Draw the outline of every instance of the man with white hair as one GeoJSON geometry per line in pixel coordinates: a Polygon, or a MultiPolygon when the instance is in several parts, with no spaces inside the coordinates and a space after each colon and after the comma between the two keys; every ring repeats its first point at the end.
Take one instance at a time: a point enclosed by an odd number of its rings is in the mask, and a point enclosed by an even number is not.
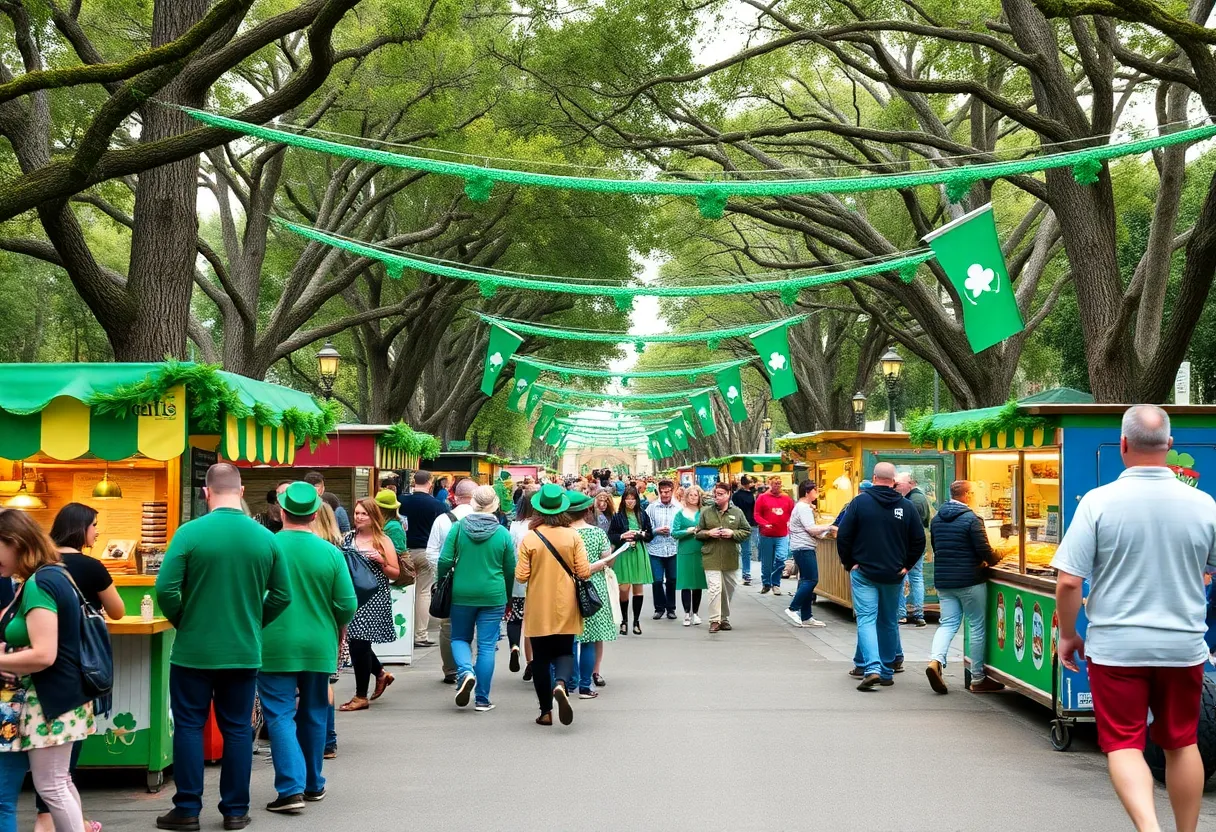
{"type": "Polygon", "coordinates": [[[913,504],[895,490],[895,468],[890,462],[879,462],[873,469],[871,488],[860,493],[849,505],[849,509],[838,522],[837,547],[841,563],[850,574],[857,627],[857,650],[862,678],[857,690],[872,691],[877,686],[891,686],[900,650],[899,623],[903,578],[924,554],[926,539],[920,516],[913,504]]]}
{"type": "MultiPolygon", "coordinates": [[[[455,522],[472,513],[473,509],[470,504],[473,494],[478,487],[478,482],[470,478],[463,478],[454,486],[453,493],[454,508],[449,512],[442,513],[434,520],[426,548],[426,556],[433,573],[437,571],[439,559],[446,539],[455,522]]],[[[456,684],[457,667],[451,645],[451,619],[443,619],[441,622],[439,643],[445,684],[456,684]]]]}
{"type": "MultiPolygon", "coordinates": [[[[907,601],[911,608],[910,612],[906,607],[901,608],[900,624],[909,621],[918,627],[926,627],[927,623],[924,616],[925,589],[924,574],[924,558],[923,556],[905,577],[903,590],[907,593],[907,601]]],[[[914,474],[909,471],[897,474],[895,487],[898,492],[912,502],[920,515],[923,527],[928,531],[932,515],[932,511],[928,498],[919,488],[914,474]]]]}
{"type": "Polygon", "coordinates": [[[1165,752],[1167,787],[1178,831],[1197,828],[1205,778],[1196,738],[1207,649],[1204,569],[1216,568],[1216,500],[1178,479],[1165,462],[1172,443],[1168,413],[1154,405],[1136,405],[1124,413],[1120,446],[1125,468],[1116,481],[1089,491],[1081,500],[1051,565],[1058,570],[1056,598],[1059,617],[1058,656],[1067,668],[1078,670],[1078,659],[1087,660],[1100,748],[1107,755],[1111,781],[1136,830],[1157,830],[1153,780],[1143,756],[1146,731],[1165,752]],[[1091,583],[1086,608],[1088,627],[1083,638],[1075,628],[1082,603],[1083,581],[1091,583]],[[1151,707],[1153,722],[1148,727],[1146,717],[1151,707]]]}

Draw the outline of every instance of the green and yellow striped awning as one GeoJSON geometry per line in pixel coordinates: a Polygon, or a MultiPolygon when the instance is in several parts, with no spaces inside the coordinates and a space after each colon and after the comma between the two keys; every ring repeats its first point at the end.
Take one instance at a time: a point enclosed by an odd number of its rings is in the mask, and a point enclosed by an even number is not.
{"type": "Polygon", "coordinates": [[[937,444],[938,450],[951,452],[962,451],[1000,450],[1029,448],[1039,448],[1054,441],[1054,428],[1039,427],[1030,431],[1020,428],[1011,431],[987,432],[976,438],[966,439],[938,439],[937,444]]]}
{"type": "Polygon", "coordinates": [[[226,415],[224,419],[224,427],[221,437],[220,453],[222,457],[234,462],[292,465],[297,446],[294,433],[280,426],[259,425],[253,417],[242,418],[226,415]]]}
{"type": "Polygon", "coordinates": [[[0,458],[15,460],[25,459],[40,453],[57,460],[73,460],[88,454],[107,461],[117,461],[139,454],[154,460],[167,460],[184,454],[187,440],[188,411],[184,386],[176,386],[158,402],[138,406],[126,415],[96,413],[78,399],[68,395],[55,396],[37,412],[22,414],[0,410],[0,458]]]}
{"type": "Polygon", "coordinates": [[[377,442],[375,449],[375,457],[376,467],[382,470],[417,470],[420,465],[420,457],[404,450],[385,447],[377,442]]]}

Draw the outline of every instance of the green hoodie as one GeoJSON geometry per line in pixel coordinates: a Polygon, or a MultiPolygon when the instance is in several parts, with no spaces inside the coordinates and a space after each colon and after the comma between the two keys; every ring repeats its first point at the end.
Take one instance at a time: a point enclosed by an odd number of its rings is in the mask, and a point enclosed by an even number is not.
{"type": "Polygon", "coordinates": [[[456,524],[446,538],[438,564],[437,580],[442,580],[455,564],[452,591],[453,603],[457,605],[484,607],[505,606],[511,588],[516,566],[515,548],[508,530],[500,524],[494,515],[475,513],[466,516],[456,524]]]}

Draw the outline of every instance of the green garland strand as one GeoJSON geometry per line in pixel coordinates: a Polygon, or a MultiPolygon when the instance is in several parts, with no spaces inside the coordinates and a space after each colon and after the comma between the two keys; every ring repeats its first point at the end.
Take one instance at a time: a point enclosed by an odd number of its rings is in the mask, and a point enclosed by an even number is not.
{"type": "Polygon", "coordinates": [[[723,215],[728,198],[856,193],[944,184],[950,201],[959,202],[976,182],[1070,167],[1079,184],[1094,184],[1104,161],[1216,136],[1216,125],[1205,125],[1140,139],[1041,155],[1028,159],[970,164],[905,173],[798,179],[697,182],[669,180],[637,180],[578,177],[484,167],[470,164],[424,158],[354,146],[246,122],[189,108],[182,108],[192,117],[202,123],[259,139],[381,165],[460,177],[465,180],[464,193],[474,202],[486,202],[495,183],[641,195],[695,196],[701,215],[715,220],[723,215]]]}
{"type": "Polygon", "coordinates": [[[922,413],[910,415],[905,422],[913,447],[947,441],[966,442],[984,435],[1005,432],[1011,435],[1014,430],[1021,429],[1029,433],[1047,425],[1047,420],[1039,417],[1022,415],[1016,400],[1011,399],[996,413],[985,417],[973,419],[946,426],[934,426],[934,413],[922,413]]]}
{"type": "Polygon", "coordinates": [[[565,418],[559,417],[554,420],[560,425],[604,431],[625,430],[637,428],[655,428],[670,423],[670,418],[634,419],[615,421],[605,420],[565,418]]]}
{"type": "Polygon", "coordinates": [[[675,391],[668,393],[640,394],[616,394],[598,393],[565,388],[553,387],[538,383],[533,387],[543,392],[551,393],[557,396],[568,398],[581,398],[596,401],[631,402],[658,402],[676,399],[684,400],[703,393],[710,392],[717,388],[708,387],[690,390],[675,391]]]}
{"type": "Polygon", "coordinates": [[[440,440],[429,434],[416,431],[402,421],[394,424],[377,439],[377,443],[383,447],[402,452],[423,459],[435,459],[442,450],[440,440]]]}
{"type": "Polygon", "coordinates": [[[728,464],[732,460],[732,456],[724,456],[722,457],[716,457],[708,459],[705,464],[714,467],[721,467],[728,464]]]}
{"type": "Polygon", "coordinates": [[[746,336],[764,329],[797,324],[807,319],[809,314],[798,315],[777,321],[757,323],[728,328],[691,333],[666,333],[646,335],[633,335],[626,333],[614,333],[589,330],[575,330],[506,320],[478,312],[478,316],[484,323],[497,325],[519,334],[553,338],[560,340],[574,340],[604,343],[632,343],[636,346],[648,343],[687,343],[705,341],[710,349],[719,349],[721,340],[746,336]]]}
{"type": "Polygon", "coordinates": [[[663,421],[669,421],[669,419],[681,414],[681,408],[676,406],[663,407],[644,409],[632,409],[608,412],[595,408],[590,408],[583,404],[546,400],[544,404],[559,410],[570,411],[587,412],[592,415],[598,415],[603,413],[614,414],[619,412],[622,418],[638,415],[644,415],[667,414],[668,418],[663,421]]]}
{"type": "Polygon", "coordinates": [[[224,380],[219,366],[167,360],[161,367],[139,382],[121,386],[110,392],[93,394],[85,403],[96,412],[122,416],[130,412],[132,407],[161,400],[174,386],[185,385],[192,426],[208,434],[217,434],[222,431],[224,415],[231,415],[239,419],[252,417],[259,426],[281,428],[293,433],[299,442],[308,442],[313,449],[335,429],[341,408],[335,401],[319,402],[314,400],[319,412],[307,413],[295,408],[277,411],[260,403],[249,406],[242,401],[237,391],[224,380]]]}
{"type": "Polygon", "coordinates": [[[687,367],[649,370],[637,370],[621,372],[553,363],[525,356],[514,355],[512,361],[556,374],[565,382],[576,376],[592,378],[619,379],[626,385],[630,379],[647,378],[686,378],[693,384],[698,376],[718,373],[722,370],[743,366],[752,362],[751,358],[701,365],[692,365],[687,367]]]}
{"type": "Polygon", "coordinates": [[[494,454],[486,454],[484,460],[488,463],[496,465],[503,466],[512,464],[512,459],[494,454]]]}
{"type": "Polygon", "coordinates": [[[390,277],[401,278],[406,267],[433,275],[477,282],[484,296],[493,297],[499,287],[588,296],[612,297],[620,308],[628,310],[636,297],[696,297],[751,293],[779,293],[788,306],[796,302],[798,291],[888,272],[896,272],[905,283],[914,279],[917,267],[935,257],[932,251],[913,252],[838,271],[822,271],[777,280],[723,282],[684,286],[628,286],[580,283],[569,277],[555,276],[541,279],[472,270],[392,252],[281,219],[274,219],[278,224],[304,237],[384,264],[390,277]]]}

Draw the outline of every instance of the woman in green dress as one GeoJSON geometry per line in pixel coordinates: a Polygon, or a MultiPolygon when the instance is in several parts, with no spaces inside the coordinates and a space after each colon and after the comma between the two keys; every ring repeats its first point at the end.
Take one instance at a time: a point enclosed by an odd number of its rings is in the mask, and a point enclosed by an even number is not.
{"type": "Polygon", "coordinates": [[[703,590],[708,588],[702,561],[701,542],[695,537],[703,494],[698,486],[692,485],[683,494],[682,507],[673,520],[671,535],[678,541],[676,579],[677,588],[681,591],[681,601],[685,613],[684,626],[702,624],[698,614],[703,590]]]}
{"type": "Polygon", "coordinates": [[[599,695],[593,688],[602,684],[599,672],[605,642],[617,639],[617,632],[609,599],[606,572],[610,562],[600,560],[611,551],[606,533],[595,525],[595,499],[584,493],[570,490],[570,514],[574,521],[570,525],[582,538],[591,568],[591,581],[599,595],[605,602],[603,607],[591,617],[585,618],[583,632],[577,639],[576,681],[580,699],[594,699],[599,695]]]}
{"type": "Polygon", "coordinates": [[[613,565],[620,586],[619,598],[622,620],[619,631],[620,635],[627,635],[628,615],[632,588],[633,634],[642,634],[639,620],[643,604],[643,595],[645,588],[653,584],[653,574],[645,543],[653,538],[652,524],[648,516],[641,508],[640,495],[635,487],[627,487],[623,493],[618,511],[611,520],[608,536],[614,550],[628,543],[634,544],[618,557],[613,565]]]}

